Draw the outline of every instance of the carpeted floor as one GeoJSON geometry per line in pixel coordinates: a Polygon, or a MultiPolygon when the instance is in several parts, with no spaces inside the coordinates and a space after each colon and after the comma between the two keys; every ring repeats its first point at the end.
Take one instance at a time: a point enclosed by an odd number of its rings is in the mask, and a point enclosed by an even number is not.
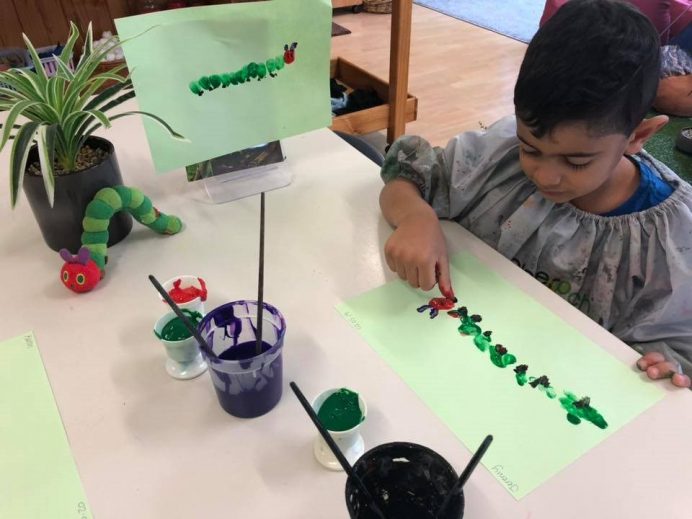
{"type": "Polygon", "coordinates": [[[414,0],[415,3],[453,17],[507,36],[520,41],[528,43],[538,29],[539,21],[543,11],[545,0],[414,0]]]}
{"type": "Polygon", "coordinates": [[[351,32],[350,30],[344,27],[333,22],[332,21],[332,25],[331,36],[333,37],[348,34],[352,33],[351,32]]]}
{"type": "MultiPolygon", "coordinates": [[[[666,126],[649,140],[645,146],[646,151],[665,164],[688,182],[692,182],[692,155],[687,154],[682,152],[675,147],[675,142],[678,134],[683,127],[692,127],[692,118],[678,117],[671,116],[670,121],[666,126]]],[[[649,116],[657,115],[655,113],[650,113],[649,116]]]]}

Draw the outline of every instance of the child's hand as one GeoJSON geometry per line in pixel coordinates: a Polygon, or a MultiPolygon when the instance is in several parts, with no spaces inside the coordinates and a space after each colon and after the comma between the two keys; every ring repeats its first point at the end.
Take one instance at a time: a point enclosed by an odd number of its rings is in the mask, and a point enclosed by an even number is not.
{"type": "Polygon", "coordinates": [[[418,211],[411,211],[399,222],[398,226],[387,241],[384,250],[387,263],[390,269],[398,274],[400,278],[407,281],[412,287],[430,291],[438,282],[440,290],[445,297],[454,298],[451,286],[446,243],[437,217],[430,207],[423,207],[418,211]]]}
{"type": "Polygon", "coordinates": [[[645,371],[650,379],[656,380],[666,378],[671,378],[672,384],[678,387],[689,388],[691,384],[690,377],[680,373],[678,363],[666,360],[663,354],[658,352],[649,352],[644,355],[637,361],[637,365],[640,370],[645,371]]]}
{"type": "Polygon", "coordinates": [[[437,281],[441,292],[447,299],[455,299],[451,285],[446,245],[437,215],[431,206],[423,200],[417,186],[405,179],[396,179],[385,184],[380,195],[380,206],[387,221],[396,228],[386,243],[384,250],[387,263],[391,270],[397,273],[401,279],[408,281],[412,287],[430,291],[437,281]]]}

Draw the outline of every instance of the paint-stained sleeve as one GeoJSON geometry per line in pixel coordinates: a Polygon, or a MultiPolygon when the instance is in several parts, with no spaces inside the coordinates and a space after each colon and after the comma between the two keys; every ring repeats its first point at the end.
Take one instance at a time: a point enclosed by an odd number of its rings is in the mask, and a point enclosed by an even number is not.
{"type": "Polygon", "coordinates": [[[486,131],[465,132],[450,140],[445,148],[434,147],[423,138],[416,136],[403,136],[393,143],[386,156],[381,175],[385,182],[398,178],[408,180],[418,187],[422,196],[435,210],[439,217],[452,219],[458,217],[466,207],[479,199],[501,182],[521,173],[516,150],[518,146],[515,117],[506,117],[493,125],[486,131]]]}

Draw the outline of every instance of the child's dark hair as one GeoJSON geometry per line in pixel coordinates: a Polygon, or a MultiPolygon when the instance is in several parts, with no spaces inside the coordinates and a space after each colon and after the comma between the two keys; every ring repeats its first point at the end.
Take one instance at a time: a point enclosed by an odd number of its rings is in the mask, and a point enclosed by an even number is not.
{"type": "Polygon", "coordinates": [[[617,0],[570,0],[539,30],[529,45],[514,89],[514,100],[517,117],[539,138],[563,123],[585,122],[589,131],[596,135],[620,133],[628,136],[642,120],[653,103],[658,85],[660,62],[660,41],[655,28],[648,18],[631,5],[617,0]]]}

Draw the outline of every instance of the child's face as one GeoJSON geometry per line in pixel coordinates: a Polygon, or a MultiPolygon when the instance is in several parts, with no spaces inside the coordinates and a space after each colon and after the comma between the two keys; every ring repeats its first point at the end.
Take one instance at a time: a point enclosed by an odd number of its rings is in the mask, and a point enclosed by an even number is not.
{"type": "Polygon", "coordinates": [[[536,186],[545,198],[557,203],[575,202],[595,196],[602,191],[609,191],[615,179],[616,169],[622,159],[628,144],[628,138],[621,134],[614,134],[597,137],[590,135],[584,123],[570,123],[558,126],[551,132],[539,139],[533,136],[529,128],[517,119],[517,134],[520,141],[520,160],[523,171],[536,186]]]}

